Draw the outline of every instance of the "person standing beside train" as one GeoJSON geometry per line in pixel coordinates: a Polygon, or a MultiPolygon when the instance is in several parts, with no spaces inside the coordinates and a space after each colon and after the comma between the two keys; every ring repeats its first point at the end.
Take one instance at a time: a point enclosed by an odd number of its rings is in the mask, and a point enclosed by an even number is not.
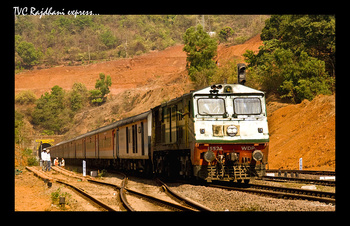
{"type": "Polygon", "coordinates": [[[51,161],[50,150],[47,150],[46,159],[47,171],[50,172],[51,168],[51,161]]]}
{"type": "Polygon", "coordinates": [[[59,163],[58,158],[57,156],[54,160],[54,166],[58,166],[59,163]]]}
{"type": "Polygon", "coordinates": [[[41,153],[42,167],[42,169],[45,173],[46,169],[46,157],[47,153],[46,152],[46,148],[44,148],[41,153]]]}
{"type": "Polygon", "coordinates": [[[62,158],[61,163],[60,167],[61,166],[63,168],[65,168],[65,162],[64,158],[62,158]]]}

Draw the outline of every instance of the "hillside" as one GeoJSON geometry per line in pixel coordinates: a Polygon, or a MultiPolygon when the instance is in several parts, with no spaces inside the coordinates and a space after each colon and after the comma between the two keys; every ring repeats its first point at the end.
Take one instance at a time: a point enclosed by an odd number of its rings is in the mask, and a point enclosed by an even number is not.
{"type": "Polygon", "coordinates": [[[110,15],[72,16],[64,15],[66,16],[45,16],[41,18],[37,16],[16,16],[14,21],[15,27],[15,64],[16,70],[28,69],[33,67],[47,68],[61,64],[70,65],[82,65],[93,62],[104,60],[112,60],[130,57],[143,54],[153,50],[161,51],[169,47],[183,42],[182,37],[186,30],[192,26],[196,26],[199,22],[205,27],[207,32],[216,32],[218,35],[222,29],[229,27],[233,29],[233,34],[229,37],[223,39],[217,36],[220,41],[230,45],[243,43],[243,42],[261,32],[266,20],[271,16],[267,15],[110,15]]]}
{"type": "Polygon", "coordinates": [[[311,101],[305,100],[301,103],[296,105],[290,105],[280,108],[275,111],[268,117],[270,138],[269,167],[272,169],[280,168],[289,169],[298,169],[299,158],[303,158],[303,169],[324,170],[335,170],[335,95],[329,96],[319,95],[311,101]]]}
{"type": "Polygon", "coordinates": [[[112,77],[111,95],[116,95],[126,89],[140,88],[142,85],[144,90],[150,85],[154,86],[156,84],[172,80],[175,74],[177,76],[185,71],[186,60],[186,56],[182,49],[183,45],[177,45],[160,52],[156,51],[132,58],[109,61],[99,63],[80,66],[58,66],[53,68],[37,70],[37,69],[28,71],[21,73],[15,75],[15,92],[17,93],[23,90],[31,89],[38,97],[45,92],[49,91],[54,85],[58,85],[65,89],[71,89],[74,82],[80,82],[86,85],[87,89],[93,89],[99,73],[104,73],[112,77]]]}
{"type": "MultiPolygon", "coordinates": [[[[26,71],[15,75],[15,93],[25,90],[33,90],[37,97],[51,89],[54,85],[58,85],[67,90],[71,89],[74,82],[83,82],[88,89],[93,89],[99,73],[104,73],[111,76],[112,80],[111,92],[106,103],[99,107],[86,107],[73,117],[75,123],[65,137],[70,138],[123,118],[146,111],[162,102],[167,101],[186,93],[193,89],[193,85],[189,80],[185,67],[186,63],[186,54],[182,51],[183,45],[177,45],[161,51],[155,51],[136,57],[80,66],[60,66],[48,69],[26,71]]],[[[286,168],[297,169],[300,156],[304,159],[304,169],[317,169],[334,170],[335,166],[335,95],[331,96],[318,96],[311,102],[306,100],[297,105],[292,105],[269,101],[267,106],[270,135],[270,145],[269,168],[286,168]]],[[[228,47],[221,44],[218,49],[218,62],[222,64],[232,59],[244,60],[240,56],[248,49],[256,51],[262,43],[258,35],[242,44],[228,47]]]]}

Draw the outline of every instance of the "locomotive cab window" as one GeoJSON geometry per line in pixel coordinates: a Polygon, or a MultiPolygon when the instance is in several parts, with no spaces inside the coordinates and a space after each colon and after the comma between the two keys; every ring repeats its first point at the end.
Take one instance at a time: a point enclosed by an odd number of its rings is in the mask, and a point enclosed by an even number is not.
{"type": "Polygon", "coordinates": [[[197,101],[199,115],[222,115],[226,113],[225,103],[224,99],[220,98],[199,98],[197,101]]]}
{"type": "Polygon", "coordinates": [[[235,98],[233,101],[234,106],[234,110],[235,114],[240,115],[256,115],[261,114],[262,110],[261,106],[261,102],[259,98],[235,98]]]}

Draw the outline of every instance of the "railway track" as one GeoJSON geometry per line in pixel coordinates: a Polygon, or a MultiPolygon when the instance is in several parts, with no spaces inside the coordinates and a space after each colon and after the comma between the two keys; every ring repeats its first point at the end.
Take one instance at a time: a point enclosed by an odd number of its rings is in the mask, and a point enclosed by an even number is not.
{"type": "MultiPolygon", "coordinates": [[[[208,211],[209,209],[200,208],[196,208],[196,206],[192,206],[188,204],[190,207],[169,202],[147,194],[136,191],[126,187],[127,186],[128,178],[124,173],[123,175],[123,179],[120,186],[116,184],[97,180],[89,176],[85,178],[77,175],[68,170],[57,167],[53,167],[53,169],[61,173],[78,179],[85,180],[89,182],[112,187],[119,191],[119,197],[122,203],[125,210],[130,211],[139,211],[135,208],[129,203],[127,196],[131,195],[151,203],[155,205],[169,210],[176,211],[197,211],[201,210],[208,211]]],[[[185,203],[190,203],[190,201],[186,200],[185,203]]]]}
{"type": "Polygon", "coordinates": [[[282,182],[285,181],[291,181],[300,183],[304,183],[322,185],[331,186],[335,186],[336,182],[334,181],[328,180],[310,179],[304,178],[288,177],[270,176],[263,176],[262,178],[263,180],[278,181],[282,182]]]}
{"type": "Polygon", "coordinates": [[[284,173],[291,174],[291,173],[298,174],[302,174],[319,175],[334,176],[336,175],[335,171],[325,171],[307,170],[285,170],[273,169],[269,169],[271,170],[266,170],[267,173],[275,173],[286,174],[284,173]]]}
{"type": "Polygon", "coordinates": [[[327,192],[315,191],[303,189],[289,188],[273,186],[266,185],[252,184],[246,185],[249,187],[238,187],[226,186],[214,184],[210,184],[209,187],[213,187],[220,188],[228,190],[232,190],[239,191],[256,194],[269,196],[277,198],[288,199],[296,199],[316,201],[328,203],[335,204],[335,193],[327,192]]]}
{"type": "Polygon", "coordinates": [[[88,199],[91,204],[96,205],[100,208],[106,211],[118,211],[113,208],[100,200],[87,193],[87,192],[80,188],[66,181],[55,178],[50,176],[43,172],[36,169],[34,168],[36,167],[28,167],[27,165],[26,169],[34,173],[35,175],[44,180],[48,180],[51,182],[55,182],[66,185],[67,186],[80,194],[83,198],[88,199]]]}
{"type": "Polygon", "coordinates": [[[317,197],[326,198],[335,199],[335,193],[333,192],[329,192],[310,190],[306,189],[292,188],[283,187],[267,185],[255,184],[249,184],[249,187],[252,188],[265,190],[269,190],[287,193],[298,194],[306,195],[309,196],[313,196],[317,197]]]}
{"type": "Polygon", "coordinates": [[[214,211],[209,208],[198,203],[183,196],[175,192],[167,186],[164,182],[159,179],[156,180],[162,185],[162,186],[165,192],[166,192],[170,195],[174,197],[175,199],[179,200],[185,204],[191,207],[201,211],[214,211]]]}

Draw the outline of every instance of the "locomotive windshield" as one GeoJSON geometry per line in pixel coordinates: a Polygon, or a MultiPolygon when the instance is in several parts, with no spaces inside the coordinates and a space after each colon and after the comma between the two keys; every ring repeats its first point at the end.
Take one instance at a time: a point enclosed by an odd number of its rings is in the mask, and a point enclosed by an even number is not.
{"type": "Polygon", "coordinates": [[[261,102],[259,98],[235,98],[233,102],[234,102],[234,110],[235,114],[240,115],[254,115],[261,114],[262,109],[261,108],[261,102]]]}
{"type": "Polygon", "coordinates": [[[225,108],[225,103],[224,99],[220,98],[199,98],[197,102],[198,106],[198,113],[201,115],[222,115],[226,113],[225,108]]]}

